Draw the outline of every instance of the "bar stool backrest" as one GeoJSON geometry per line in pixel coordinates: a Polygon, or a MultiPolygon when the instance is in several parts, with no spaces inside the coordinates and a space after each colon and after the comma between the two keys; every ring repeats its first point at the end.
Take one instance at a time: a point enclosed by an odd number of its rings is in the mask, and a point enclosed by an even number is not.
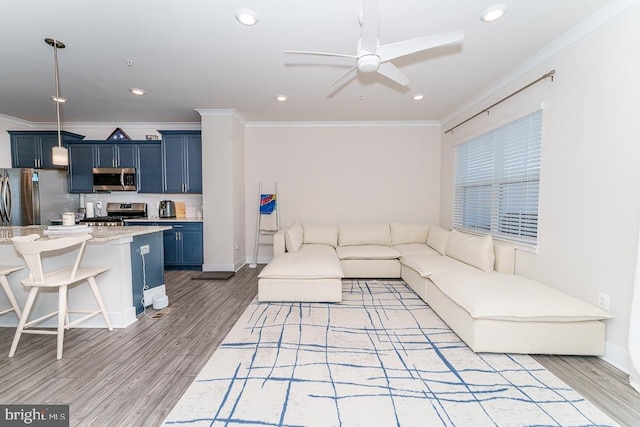
{"type": "Polygon", "coordinates": [[[15,249],[23,256],[29,270],[31,279],[38,283],[45,283],[44,276],[46,272],[43,267],[41,254],[47,252],[55,251],[80,246],[74,265],[70,273],[70,279],[74,279],[82,257],[86,243],[92,236],[88,234],[50,239],[36,240],[41,237],[37,234],[33,234],[25,236],[16,236],[11,239],[15,249]]]}

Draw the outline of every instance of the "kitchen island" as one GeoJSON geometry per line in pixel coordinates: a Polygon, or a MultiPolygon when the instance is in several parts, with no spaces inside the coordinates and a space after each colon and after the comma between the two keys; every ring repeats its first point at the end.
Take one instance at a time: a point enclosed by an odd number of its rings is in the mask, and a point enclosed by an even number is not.
{"type": "MultiPolygon", "coordinates": [[[[136,315],[142,312],[143,308],[142,300],[143,294],[148,307],[153,296],[165,294],[162,232],[170,227],[158,226],[111,227],[91,227],[90,233],[93,237],[87,243],[81,266],[109,267],[108,271],[100,275],[96,279],[112,324],[114,328],[126,328],[137,320],[136,315]]],[[[46,226],[29,226],[25,227],[0,227],[0,265],[24,264],[23,258],[14,250],[11,240],[13,236],[38,234],[43,238],[56,238],[64,235],[45,235],[46,226]]],[[[90,308],[97,306],[88,286],[69,287],[68,301],[70,310],[90,308]]],[[[41,292],[30,318],[34,318],[47,312],[55,311],[57,306],[57,292],[41,292]]],[[[20,282],[29,275],[26,268],[7,277],[20,307],[23,307],[28,293],[20,282]]],[[[73,264],[75,254],[65,253],[48,257],[43,262],[46,270],[73,264]]],[[[96,316],[78,325],[80,327],[105,327],[102,317],[96,316]]],[[[17,325],[17,318],[13,313],[0,317],[0,327],[7,326],[13,327],[17,325]]],[[[0,307],[8,307],[8,302],[4,293],[0,293],[0,307]]],[[[49,320],[51,326],[55,325],[55,318],[49,320]]]]}

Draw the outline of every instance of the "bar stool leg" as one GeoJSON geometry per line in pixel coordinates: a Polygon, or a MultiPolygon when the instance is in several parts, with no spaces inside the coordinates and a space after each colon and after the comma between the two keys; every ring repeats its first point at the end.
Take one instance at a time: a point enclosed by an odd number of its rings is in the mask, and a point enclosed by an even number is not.
{"type": "Polygon", "coordinates": [[[63,349],[64,334],[67,316],[66,310],[67,300],[67,286],[60,286],[59,291],[58,312],[57,341],[57,358],[59,361],[62,357],[63,349]]]}
{"type": "Polygon", "coordinates": [[[21,316],[21,311],[19,307],[5,275],[0,275],[0,283],[10,303],[18,318],[18,320],[21,316]]]}
{"type": "Polygon", "coordinates": [[[15,354],[16,349],[29,315],[39,289],[38,287],[32,287],[30,290],[16,330],[8,356],[11,357],[15,354]]]}
{"type": "Polygon", "coordinates": [[[110,320],[102,299],[94,277],[88,277],[87,280],[102,314],[107,325],[108,330],[111,331],[113,330],[110,320]]]}

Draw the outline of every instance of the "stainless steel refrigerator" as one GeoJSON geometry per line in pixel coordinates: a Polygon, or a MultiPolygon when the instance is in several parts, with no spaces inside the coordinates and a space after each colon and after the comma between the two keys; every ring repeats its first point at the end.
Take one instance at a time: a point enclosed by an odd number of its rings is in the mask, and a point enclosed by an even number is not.
{"type": "Polygon", "coordinates": [[[46,225],[50,224],[50,220],[60,220],[62,212],[77,212],[79,205],[79,195],[68,193],[67,171],[20,168],[12,169],[0,169],[0,226],[11,226],[46,225]]]}

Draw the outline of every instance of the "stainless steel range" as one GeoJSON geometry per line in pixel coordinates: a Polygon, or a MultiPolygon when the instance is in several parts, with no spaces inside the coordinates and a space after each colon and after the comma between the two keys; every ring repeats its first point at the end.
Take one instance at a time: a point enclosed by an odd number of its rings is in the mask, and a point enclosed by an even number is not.
{"type": "Polygon", "coordinates": [[[108,215],[89,218],[85,218],[79,221],[82,223],[87,223],[94,226],[124,226],[125,224],[124,219],[147,218],[147,203],[107,203],[106,211],[108,215]]]}

